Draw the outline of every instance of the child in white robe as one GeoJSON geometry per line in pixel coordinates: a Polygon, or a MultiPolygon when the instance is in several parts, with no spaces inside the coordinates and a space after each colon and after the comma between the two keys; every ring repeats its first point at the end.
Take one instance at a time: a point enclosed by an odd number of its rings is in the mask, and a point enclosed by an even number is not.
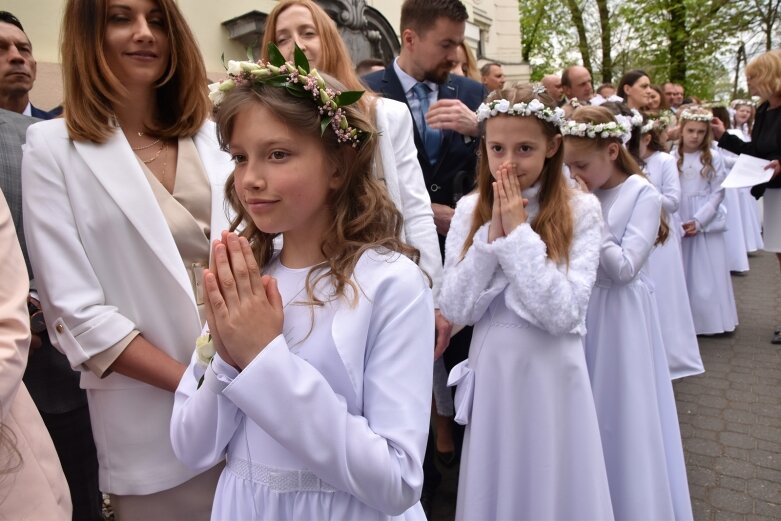
{"type": "Polygon", "coordinates": [[[681,204],[678,212],[684,234],[682,245],[684,267],[692,314],[697,334],[714,334],[733,331],[738,323],[737,313],[728,263],[724,235],[726,227],[726,212],[723,205],[724,190],[721,186],[725,173],[720,155],[712,153],[711,113],[705,109],[691,108],[682,112],[679,118],[681,135],[676,153],[682,191],[681,204]]]}
{"type": "Polygon", "coordinates": [[[595,197],[569,187],[562,175],[561,123],[564,115],[551,97],[530,84],[492,93],[478,111],[478,121],[485,121],[476,192],[464,197],[458,204],[447,239],[445,267],[439,302],[442,313],[454,323],[475,325],[468,359],[452,369],[449,384],[456,385],[456,421],[466,425],[461,461],[456,516],[458,520],[491,519],[537,520],[542,519],[613,519],[597,419],[582,346],[588,300],[595,277],[601,237],[601,215],[595,197]]]}
{"type": "Polygon", "coordinates": [[[630,135],[630,126],[618,122],[607,109],[600,107],[580,107],[561,130],[565,136],[565,160],[571,171],[600,201],[605,222],[596,283],[590,298],[586,323],[585,351],[600,428],[615,519],[623,520],[644,519],[689,520],[693,517],[674,396],[658,320],[657,307],[649,286],[646,263],[655,243],[664,240],[667,230],[661,215],[661,199],[657,190],[640,173],[640,168],[621,142],[630,135]]]}
{"type": "Polygon", "coordinates": [[[336,93],[341,87],[309,70],[302,52],[297,49],[295,65],[230,64],[231,78],[211,91],[219,104],[216,115],[220,143],[231,153],[236,166],[225,190],[237,217],[231,224],[242,233],[226,233],[212,247],[213,264],[204,276],[210,342],[204,337],[176,392],[170,435],[177,457],[194,468],[207,468],[225,458],[212,512],[212,519],[296,520],[301,519],[382,520],[425,520],[419,501],[423,480],[422,463],[429,425],[434,335],[434,308],[428,281],[412,259],[417,252],[399,240],[402,219],[383,186],[372,174],[372,159],[378,136],[354,102],[360,93],[336,93]],[[274,252],[274,238],[283,235],[282,252],[274,252]],[[217,352],[212,358],[206,351],[211,344],[217,352]]]}

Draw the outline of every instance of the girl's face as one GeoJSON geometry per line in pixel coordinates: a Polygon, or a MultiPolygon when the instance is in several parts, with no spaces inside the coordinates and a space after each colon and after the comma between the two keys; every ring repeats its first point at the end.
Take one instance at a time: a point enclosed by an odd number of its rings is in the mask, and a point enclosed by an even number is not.
{"type": "Polygon", "coordinates": [[[297,132],[282,121],[268,109],[259,103],[251,103],[236,114],[229,142],[229,150],[235,164],[234,175],[234,186],[241,204],[257,227],[265,233],[284,233],[285,240],[306,241],[317,244],[321,243],[325,228],[332,218],[327,202],[330,192],[341,184],[333,163],[329,158],[319,137],[297,132]]]}
{"type": "Polygon", "coordinates": [[[641,158],[645,159],[652,154],[653,151],[649,149],[649,145],[652,139],[652,135],[649,131],[648,133],[642,135],[639,144],[639,154],[641,158]]]}
{"type": "Polygon", "coordinates": [[[700,149],[706,137],[709,128],[709,124],[705,122],[691,121],[685,121],[682,127],[681,134],[684,152],[695,152],[700,149]]]}
{"type": "Polygon", "coordinates": [[[564,162],[569,167],[571,176],[580,178],[586,185],[590,191],[602,188],[606,189],[616,186],[627,177],[615,168],[614,163],[618,156],[620,145],[615,142],[610,142],[607,146],[599,147],[593,140],[578,138],[565,139],[564,148],[564,162]]]}
{"type": "Polygon", "coordinates": [[[294,50],[296,44],[304,53],[312,68],[321,68],[321,54],[322,50],[320,36],[317,31],[312,14],[309,9],[302,5],[291,5],[278,14],[274,39],[283,56],[289,61],[293,61],[294,50]]]}
{"type": "Polygon", "coordinates": [[[659,94],[653,89],[649,89],[649,100],[647,106],[648,110],[655,110],[659,108],[661,102],[661,98],[659,94]]]}
{"type": "Polygon", "coordinates": [[[542,123],[533,116],[526,117],[512,116],[497,116],[489,119],[486,123],[485,141],[487,157],[490,171],[493,176],[501,165],[507,163],[515,164],[520,185],[522,190],[529,188],[537,182],[540,177],[546,159],[555,155],[561,145],[561,136],[557,135],[551,140],[544,133],[542,123]]]}
{"type": "Polygon", "coordinates": [[[737,107],[735,114],[735,121],[737,125],[741,125],[747,123],[752,113],[751,107],[744,105],[742,105],[737,107]]]}
{"type": "Polygon", "coordinates": [[[170,49],[167,29],[164,15],[155,0],[109,0],[103,44],[107,63],[112,72],[124,86],[131,88],[135,87],[150,88],[163,76],[169,63],[170,49]]]}
{"type": "Polygon", "coordinates": [[[654,90],[649,86],[651,85],[650,80],[647,76],[642,76],[632,85],[625,85],[624,90],[626,97],[627,105],[631,108],[644,108],[649,102],[650,94],[654,90]]]}
{"type": "Polygon", "coordinates": [[[451,70],[451,74],[459,76],[466,76],[467,60],[466,54],[462,46],[459,45],[457,51],[457,57],[451,70]]]}

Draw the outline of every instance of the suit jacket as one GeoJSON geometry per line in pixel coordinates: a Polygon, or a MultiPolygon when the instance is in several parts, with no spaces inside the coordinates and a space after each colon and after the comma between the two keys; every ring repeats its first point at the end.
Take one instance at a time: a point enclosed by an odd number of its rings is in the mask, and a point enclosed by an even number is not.
{"type": "MultiPolygon", "coordinates": [[[[86,395],[79,385],[79,376],[70,366],[66,357],[52,346],[47,334],[40,335],[42,343],[39,349],[31,350],[24,376],[24,382],[36,405],[42,413],[64,413],[86,405],[86,395]]],[[[29,261],[23,232],[21,177],[22,149],[27,128],[32,124],[41,120],[0,109],[0,185],[11,212],[29,275],[32,281],[33,274],[29,261]]]]}
{"type": "MultiPolygon", "coordinates": [[[[476,165],[476,151],[477,139],[462,135],[450,130],[444,131],[438,162],[432,166],[426,154],[420,132],[413,118],[415,144],[418,151],[418,157],[432,202],[454,207],[459,198],[474,188],[476,165]]],[[[473,80],[459,76],[449,75],[447,81],[439,86],[438,99],[459,99],[472,110],[476,110],[484,98],[484,89],[482,85],[473,80]]],[[[368,87],[384,96],[407,104],[407,97],[391,62],[384,70],[372,73],[362,78],[368,87]]]]}
{"type": "MultiPolygon", "coordinates": [[[[126,139],[118,128],[104,144],[71,141],[62,119],[33,124],[28,131],[23,160],[23,211],[27,225],[25,233],[50,336],[57,347],[67,355],[72,367],[82,370],[81,385],[87,390],[100,467],[100,490],[117,494],[149,494],[176,486],[198,474],[180,463],[173,454],[168,431],[174,395],[115,372],[102,379],[86,369],[82,363],[117,343],[135,328],[153,344],[183,364],[188,364],[202,327],[189,276],[150,185],[126,139]]],[[[214,123],[207,121],[193,139],[211,186],[211,233],[214,240],[228,225],[223,194],[226,180],[233,168],[229,156],[218,148],[214,123]]]]}
{"type": "Polygon", "coordinates": [[[0,267],[0,364],[0,423],[4,428],[0,445],[0,460],[3,466],[3,474],[0,478],[0,516],[4,519],[35,519],[70,520],[72,508],[68,486],[53,444],[43,422],[22,381],[30,341],[29,320],[26,305],[28,281],[10,213],[4,199],[0,196],[0,249],[4,257],[0,267]]]}
{"type": "Polygon", "coordinates": [[[56,118],[60,116],[63,111],[63,107],[61,106],[56,107],[50,111],[45,111],[37,108],[31,104],[31,113],[32,117],[43,120],[47,120],[56,118]]]}

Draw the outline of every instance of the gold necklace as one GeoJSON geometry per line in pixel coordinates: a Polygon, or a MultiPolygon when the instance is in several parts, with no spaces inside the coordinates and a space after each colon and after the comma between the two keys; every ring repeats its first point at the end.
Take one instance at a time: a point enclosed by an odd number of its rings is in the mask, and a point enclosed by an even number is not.
{"type": "MultiPolygon", "coordinates": [[[[158,150],[155,155],[147,159],[141,158],[139,155],[139,159],[141,159],[143,163],[148,165],[158,159],[158,158],[167,148],[167,143],[163,142],[158,150]]],[[[134,151],[138,149],[133,149],[134,151]]],[[[158,142],[160,141],[159,139],[158,142]]],[[[144,147],[147,148],[149,147],[144,147]]]]}
{"type": "MultiPolygon", "coordinates": [[[[138,151],[147,149],[152,147],[160,143],[161,139],[162,138],[158,138],[150,144],[138,147],[132,147],[131,145],[131,149],[134,151],[138,151]]],[[[140,132],[137,134],[141,135],[144,134],[140,132]]]]}

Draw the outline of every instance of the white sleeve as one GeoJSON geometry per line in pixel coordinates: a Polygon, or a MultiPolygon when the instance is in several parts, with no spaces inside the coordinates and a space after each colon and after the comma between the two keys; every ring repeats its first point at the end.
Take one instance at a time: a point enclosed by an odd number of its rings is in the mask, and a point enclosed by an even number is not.
{"type": "Polygon", "coordinates": [[[96,275],[81,240],[63,171],[53,156],[44,126],[32,125],[28,130],[22,165],[23,207],[24,229],[29,257],[35,274],[36,284],[52,341],[68,358],[72,367],[77,368],[87,360],[116,344],[137,327],[114,306],[106,304],[101,282],[96,275]]]}
{"type": "Polygon", "coordinates": [[[276,337],[223,391],[246,415],[272,437],[294,454],[323,481],[354,496],[366,504],[388,515],[400,515],[419,500],[423,479],[422,464],[429,425],[433,367],[434,315],[430,292],[416,269],[413,277],[394,278],[373,297],[370,329],[365,354],[363,381],[357,384],[363,388],[363,415],[351,414],[343,397],[335,393],[325,378],[306,361],[291,353],[283,336],[276,337]]]}
{"type": "Polygon", "coordinates": [[[472,244],[462,259],[462,249],[472,224],[473,216],[477,200],[476,193],[461,198],[457,205],[446,240],[445,264],[439,303],[440,309],[444,316],[453,323],[463,325],[471,325],[480,319],[495,296],[487,292],[498,266],[498,259],[492,252],[487,241],[489,222],[482,225],[475,234],[472,244]]]}
{"type": "Polygon", "coordinates": [[[420,251],[420,266],[432,280],[432,290],[435,306],[438,301],[442,275],[442,260],[430,197],[426,188],[413,137],[412,116],[403,104],[391,124],[395,127],[387,130],[393,133],[392,140],[395,164],[398,178],[398,185],[402,208],[400,209],[404,217],[404,229],[406,242],[420,251]]]}
{"type": "Polygon", "coordinates": [[[223,361],[217,354],[204,372],[199,363],[195,352],[176,390],[170,428],[170,435],[174,453],[181,462],[193,469],[209,469],[224,458],[227,447],[241,421],[242,413],[234,403],[221,394],[221,390],[229,384],[238,374],[236,370],[223,361]],[[203,377],[203,383],[197,387],[203,377]]]}
{"type": "Polygon", "coordinates": [[[491,245],[509,282],[506,301],[509,308],[519,314],[519,309],[531,314],[541,327],[555,336],[573,331],[583,322],[596,276],[602,232],[602,217],[599,202],[592,194],[582,194],[572,198],[574,230],[568,265],[561,267],[548,257],[546,245],[528,223],[521,225],[506,237],[498,239],[491,245]]]}
{"type": "Polygon", "coordinates": [[[659,189],[661,196],[662,208],[666,211],[668,215],[672,215],[677,212],[680,204],[681,193],[680,178],[676,162],[671,156],[667,156],[661,165],[662,173],[662,185],[659,189]]]}
{"type": "Polygon", "coordinates": [[[708,182],[708,189],[710,193],[706,201],[696,212],[693,217],[696,223],[698,231],[705,227],[714,219],[718,212],[719,207],[723,201],[725,196],[724,189],[720,187],[726,175],[722,158],[718,152],[712,151],[713,155],[712,158],[714,170],[711,177],[708,182]]]}
{"type": "Polygon", "coordinates": [[[659,194],[649,183],[637,197],[622,237],[614,237],[606,222],[603,236],[603,240],[600,254],[600,263],[603,269],[614,282],[627,283],[635,278],[645,263],[653,248],[657,237],[660,224],[661,206],[661,198],[659,194]]]}

